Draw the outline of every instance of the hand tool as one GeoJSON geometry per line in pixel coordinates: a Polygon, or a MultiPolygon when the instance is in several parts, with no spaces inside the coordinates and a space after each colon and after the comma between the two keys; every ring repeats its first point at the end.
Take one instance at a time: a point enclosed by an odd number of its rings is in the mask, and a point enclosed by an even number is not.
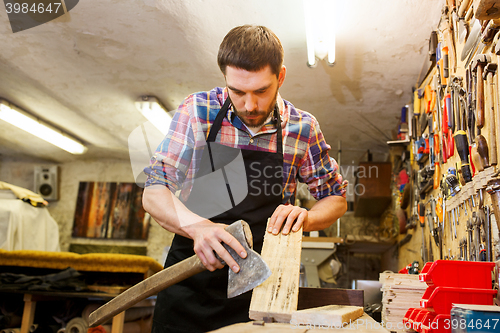
{"type": "MultiPolygon", "coordinates": [[[[195,255],[161,271],[123,292],[90,314],[89,319],[89,325],[93,327],[97,326],[142,300],[157,293],[162,290],[203,271],[206,269],[197,256],[195,255]]],[[[241,243],[247,253],[247,257],[243,260],[229,245],[223,244],[226,249],[237,262],[240,267],[240,271],[236,274],[229,268],[228,287],[228,298],[237,296],[256,287],[266,280],[271,274],[270,269],[257,252],[252,249],[253,239],[249,225],[244,220],[238,220],[224,229],[230,233],[241,243]]]]}
{"type": "Polygon", "coordinates": [[[475,54],[480,55],[484,50],[492,41],[499,27],[500,20],[485,21],[484,22],[481,28],[482,33],[477,39],[474,44],[473,48],[469,55],[467,61],[466,59],[465,67],[468,67],[475,54]]]}
{"type": "Polygon", "coordinates": [[[483,20],[487,20],[491,19],[500,18],[500,4],[498,1],[492,0],[476,0],[475,2],[474,0],[475,13],[475,17],[478,19],[483,20]]]}
{"type": "Polygon", "coordinates": [[[489,148],[490,165],[497,165],[497,153],[495,115],[495,85],[493,79],[497,68],[497,64],[493,63],[488,63],[484,69],[483,79],[486,79],[488,87],[489,93],[489,102],[488,115],[490,139],[489,142],[489,148]]]}
{"type": "Polygon", "coordinates": [[[472,65],[472,70],[477,73],[476,98],[476,116],[475,114],[476,124],[477,128],[482,128],[484,125],[484,91],[483,78],[482,80],[483,74],[483,70],[486,64],[490,62],[491,60],[490,56],[485,54],[480,54],[475,56],[472,65]]]}
{"type": "Polygon", "coordinates": [[[489,181],[488,181],[487,185],[486,190],[490,195],[493,208],[493,211],[495,215],[495,219],[497,224],[498,230],[500,230],[500,179],[493,179],[489,181]]]}
{"type": "MultiPolygon", "coordinates": [[[[495,116],[495,133],[497,136],[500,126],[500,99],[498,94],[498,90],[496,90],[495,91],[494,95],[495,97],[496,102],[495,107],[496,107],[495,116]]],[[[500,38],[496,43],[494,48],[494,52],[497,56],[497,64],[499,63],[500,59],[500,38]]],[[[496,88],[497,89],[500,87],[500,75],[498,74],[496,75],[497,79],[497,83],[496,88]]],[[[498,36],[496,37],[500,37],[500,33],[496,35],[498,36]]],[[[497,149],[499,148],[497,144],[497,149]]]]}
{"type": "Polygon", "coordinates": [[[489,158],[489,151],[487,142],[483,135],[480,134],[476,137],[477,151],[480,158],[480,163],[484,169],[490,167],[489,158]]]}
{"type": "Polygon", "coordinates": [[[491,214],[490,207],[486,206],[483,211],[485,215],[484,224],[485,233],[486,253],[486,261],[492,261],[493,257],[492,251],[492,247],[491,226],[491,214]]]}
{"type": "Polygon", "coordinates": [[[454,73],[456,69],[456,59],[455,46],[453,40],[452,30],[450,24],[450,22],[448,18],[442,18],[442,26],[443,28],[442,33],[445,46],[448,47],[449,61],[449,66],[451,73],[454,73]]]}
{"type": "Polygon", "coordinates": [[[472,0],[463,0],[460,5],[457,13],[459,18],[464,18],[467,10],[472,2],[472,0]]]}
{"type": "Polygon", "coordinates": [[[447,127],[445,132],[443,133],[446,133],[447,140],[446,144],[447,152],[446,154],[448,159],[449,158],[454,155],[454,147],[453,134],[452,136],[455,126],[455,118],[453,112],[451,93],[448,93],[445,97],[445,105],[447,116],[447,127]]]}
{"type": "Polygon", "coordinates": [[[446,176],[445,181],[448,187],[450,194],[452,197],[456,195],[460,190],[460,186],[458,180],[456,176],[456,169],[454,168],[449,168],[446,176]]]}
{"type": "Polygon", "coordinates": [[[480,255],[480,237],[481,221],[477,215],[478,214],[473,214],[474,235],[474,247],[475,253],[474,252],[475,260],[475,261],[479,261],[480,255]]]}
{"type": "Polygon", "coordinates": [[[481,34],[481,25],[480,21],[474,18],[472,18],[472,22],[470,22],[470,30],[469,35],[464,46],[462,50],[461,57],[461,61],[464,61],[472,51],[472,50],[475,46],[475,44],[480,36],[481,34]]]}
{"type": "Polygon", "coordinates": [[[418,211],[420,224],[422,235],[422,257],[424,265],[428,260],[425,239],[424,231],[425,221],[425,206],[423,202],[420,202],[419,206],[418,207],[418,211]]]}
{"type": "Polygon", "coordinates": [[[464,246],[466,243],[466,241],[464,245],[464,239],[460,239],[462,240],[459,240],[459,257],[458,259],[462,261],[466,259],[463,258],[465,257],[465,253],[464,246]]]}
{"type": "Polygon", "coordinates": [[[474,251],[475,251],[473,247],[474,245],[473,240],[473,236],[472,234],[473,230],[473,226],[472,219],[469,219],[467,222],[467,230],[466,228],[468,235],[468,241],[469,247],[468,245],[469,250],[468,259],[470,261],[474,261],[474,251]]]}

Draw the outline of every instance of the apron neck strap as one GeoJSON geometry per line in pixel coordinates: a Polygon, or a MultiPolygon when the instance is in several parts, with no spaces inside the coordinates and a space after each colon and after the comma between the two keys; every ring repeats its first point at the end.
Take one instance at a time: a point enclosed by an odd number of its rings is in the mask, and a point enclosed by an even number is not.
{"type": "MultiPolygon", "coordinates": [[[[209,143],[215,141],[217,134],[222,126],[222,123],[231,103],[229,96],[228,96],[225,101],[222,107],[218,113],[213,123],[206,141],[209,143]]],[[[281,155],[283,154],[282,141],[282,136],[281,119],[279,110],[278,103],[275,104],[273,119],[277,128],[277,152],[281,155]]]]}

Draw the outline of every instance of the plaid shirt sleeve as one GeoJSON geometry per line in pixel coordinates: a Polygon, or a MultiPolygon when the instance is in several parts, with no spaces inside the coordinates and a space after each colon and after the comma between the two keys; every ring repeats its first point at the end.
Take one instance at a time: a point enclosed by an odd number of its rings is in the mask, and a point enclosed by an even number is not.
{"type": "Polygon", "coordinates": [[[193,104],[194,96],[192,95],[185,99],[176,112],[170,125],[169,131],[152,156],[150,166],[145,168],[144,171],[147,176],[146,186],[157,184],[167,186],[173,193],[181,189],[183,183],[191,172],[192,157],[195,144],[192,123],[193,118],[189,111],[193,104]]]}
{"type": "Polygon", "coordinates": [[[331,147],[326,142],[320,129],[319,124],[313,116],[309,136],[308,149],[302,161],[299,171],[299,176],[302,182],[308,185],[311,195],[318,200],[327,196],[333,195],[346,197],[346,191],[347,181],[344,181],[339,171],[339,167],[336,161],[327,154],[331,147]]]}

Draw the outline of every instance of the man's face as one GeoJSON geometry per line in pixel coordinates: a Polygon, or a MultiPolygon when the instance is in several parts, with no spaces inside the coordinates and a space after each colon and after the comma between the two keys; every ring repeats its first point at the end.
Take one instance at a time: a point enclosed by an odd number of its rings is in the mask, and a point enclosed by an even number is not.
{"type": "Polygon", "coordinates": [[[231,100],[236,114],[244,124],[250,127],[261,127],[265,122],[275,106],[278,89],[283,83],[286,71],[284,65],[278,77],[271,72],[270,65],[258,71],[252,72],[243,69],[227,66],[225,78],[231,100]]]}

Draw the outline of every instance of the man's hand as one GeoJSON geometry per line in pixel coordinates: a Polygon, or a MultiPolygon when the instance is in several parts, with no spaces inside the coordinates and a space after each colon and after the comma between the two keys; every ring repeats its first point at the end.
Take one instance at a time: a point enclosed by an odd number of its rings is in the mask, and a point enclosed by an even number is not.
{"type": "Polygon", "coordinates": [[[286,204],[288,205],[279,205],[276,209],[271,217],[268,227],[267,231],[277,235],[280,231],[282,227],[283,223],[285,223],[283,227],[282,234],[287,235],[291,230],[294,232],[298,231],[300,227],[306,224],[308,220],[308,212],[306,209],[296,206],[286,204]]]}
{"type": "Polygon", "coordinates": [[[223,229],[228,225],[214,223],[208,220],[207,220],[181,228],[194,240],[194,251],[197,255],[202,263],[210,272],[224,267],[220,261],[216,257],[213,251],[236,273],[240,270],[239,266],[229,253],[221,243],[225,243],[233,249],[244,259],[247,255],[246,251],[236,238],[223,229]]]}

